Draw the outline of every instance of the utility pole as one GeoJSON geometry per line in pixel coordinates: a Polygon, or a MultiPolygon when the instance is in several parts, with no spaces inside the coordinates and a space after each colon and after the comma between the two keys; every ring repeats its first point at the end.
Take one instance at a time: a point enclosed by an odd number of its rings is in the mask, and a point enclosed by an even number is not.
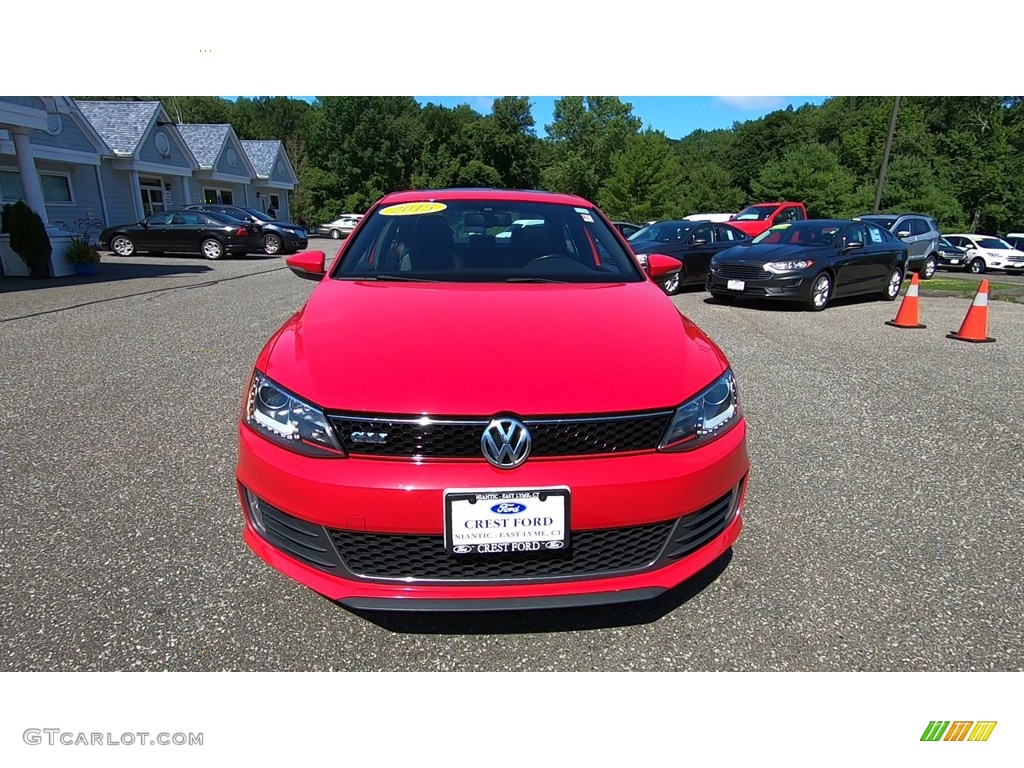
{"type": "Polygon", "coordinates": [[[897,123],[897,119],[901,97],[896,95],[894,103],[889,131],[886,143],[877,187],[875,200],[873,209],[873,213],[879,213],[881,205],[884,182],[897,123]]]}

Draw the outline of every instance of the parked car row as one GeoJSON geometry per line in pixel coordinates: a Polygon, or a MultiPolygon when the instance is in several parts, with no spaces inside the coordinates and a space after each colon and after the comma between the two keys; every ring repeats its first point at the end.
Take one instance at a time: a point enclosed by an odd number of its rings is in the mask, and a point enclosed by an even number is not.
{"type": "Polygon", "coordinates": [[[212,260],[261,252],[269,255],[294,253],[305,249],[309,243],[305,231],[297,225],[276,220],[260,210],[235,206],[208,204],[193,204],[180,210],[158,212],[138,222],[107,227],[100,235],[99,242],[101,249],[110,250],[120,256],[129,256],[142,252],[156,254],[165,252],[198,254],[212,260]]]}
{"type": "Polygon", "coordinates": [[[342,239],[348,236],[363,217],[363,214],[346,213],[348,214],[342,214],[336,219],[317,228],[317,234],[335,239],[342,239]]]}

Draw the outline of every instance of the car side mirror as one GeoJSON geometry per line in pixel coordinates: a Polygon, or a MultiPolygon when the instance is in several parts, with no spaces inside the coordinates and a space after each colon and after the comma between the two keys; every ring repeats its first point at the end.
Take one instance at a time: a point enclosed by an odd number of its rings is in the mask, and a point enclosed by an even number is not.
{"type": "Polygon", "coordinates": [[[864,243],[859,241],[854,241],[845,243],[844,251],[847,251],[864,248],[864,243]]]}
{"type": "Polygon", "coordinates": [[[909,230],[902,230],[896,233],[896,237],[901,239],[907,237],[911,234],[909,230]]]}
{"type": "Polygon", "coordinates": [[[705,239],[695,239],[690,243],[691,247],[698,247],[706,245],[709,242],[705,239]]]}
{"type": "Polygon", "coordinates": [[[292,272],[297,276],[306,279],[319,281],[326,273],[325,263],[326,257],[324,251],[304,251],[286,258],[286,263],[292,272]]]}
{"type": "Polygon", "coordinates": [[[662,254],[654,253],[647,255],[647,271],[651,278],[658,278],[665,277],[676,272],[680,272],[682,268],[682,262],[676,258],[662,254]]]}

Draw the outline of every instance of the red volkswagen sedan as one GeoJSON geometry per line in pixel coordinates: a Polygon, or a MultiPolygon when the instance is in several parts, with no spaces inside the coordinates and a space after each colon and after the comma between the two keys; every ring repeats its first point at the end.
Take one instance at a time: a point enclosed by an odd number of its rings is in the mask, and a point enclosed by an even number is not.
{"type": "Polygon", "coordinates": [[[733,373],[724,354],[652,281],[679,269],[679,261],[652,253],[643,268],[605,214],[583,198],[542,192],[464,189],[395,193],[370,208],[327,272],[323,252],[300,253],[286,260],[296,274],[319,281],[306,304],[274,334],[258,357],[243,399],[237,472],[246,543],[268,564],[330,599],[355,609],[418,610],[490,610],[591,605],[649,599],[691,577],[725,552],[738,536],[749,467],[745,426],[733,373]],[[519,219],[535,222],[505,238],[494,237],[519,219]]]}

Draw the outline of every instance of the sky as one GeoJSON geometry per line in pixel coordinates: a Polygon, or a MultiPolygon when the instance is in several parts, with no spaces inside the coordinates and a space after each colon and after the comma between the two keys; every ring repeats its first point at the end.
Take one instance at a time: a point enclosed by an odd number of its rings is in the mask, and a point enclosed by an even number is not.
{"type": "MultiPolygon", "coordinates": [[[[644,127],[662,131],[671,139],[680,139],[698,129],[709,130],[732,127],[733,123],[756,119],[768,113],[791,105],[795,108],[805,103],[821,104],[825,97],[799,96],[745,96],[711,97],[647,96],[643,97],[621,96],[622,101],[633,104],[633,114],[644,121],[644,127]]],[[[450,107],[460,104],[468,104],[477,111],[488,115],[493,97],[460,96],[456,97],[416,96],[421,105],[430,102],[450,107]]],[[[551,123],[556,97],[530,97],[533,115],[536,122],[538,135],[544,136],[544,125],[551,123]]]]}
{"type": "MultiPolygon", "coordinates": [[[[664,132],[669,138],[680,139],[698,129],[709,130],[729,128],[736,122],[756,119],[774,111],[791,105],[796,108],[806,103],[820,105],[826,97],[804,96],[645,96],[640,97],[622,96],[622,100],[633,105],[633,114],[644,121],[644,128],[650,128],[664,132]]],[[[451,107],[466,103],[482,114],[489,114],[495,96],[415,96],[420,105],[431,103],[451,107]]],[[[552,121],[555,100],[560,97],[530,96],[538,136],[545,136],[544,126],[552,121]]],[[[303,96],[297,97],[311,102],[315,97],[303,96]]],[[[227,96],[231,100],[239,97],[227,96]]]]}

